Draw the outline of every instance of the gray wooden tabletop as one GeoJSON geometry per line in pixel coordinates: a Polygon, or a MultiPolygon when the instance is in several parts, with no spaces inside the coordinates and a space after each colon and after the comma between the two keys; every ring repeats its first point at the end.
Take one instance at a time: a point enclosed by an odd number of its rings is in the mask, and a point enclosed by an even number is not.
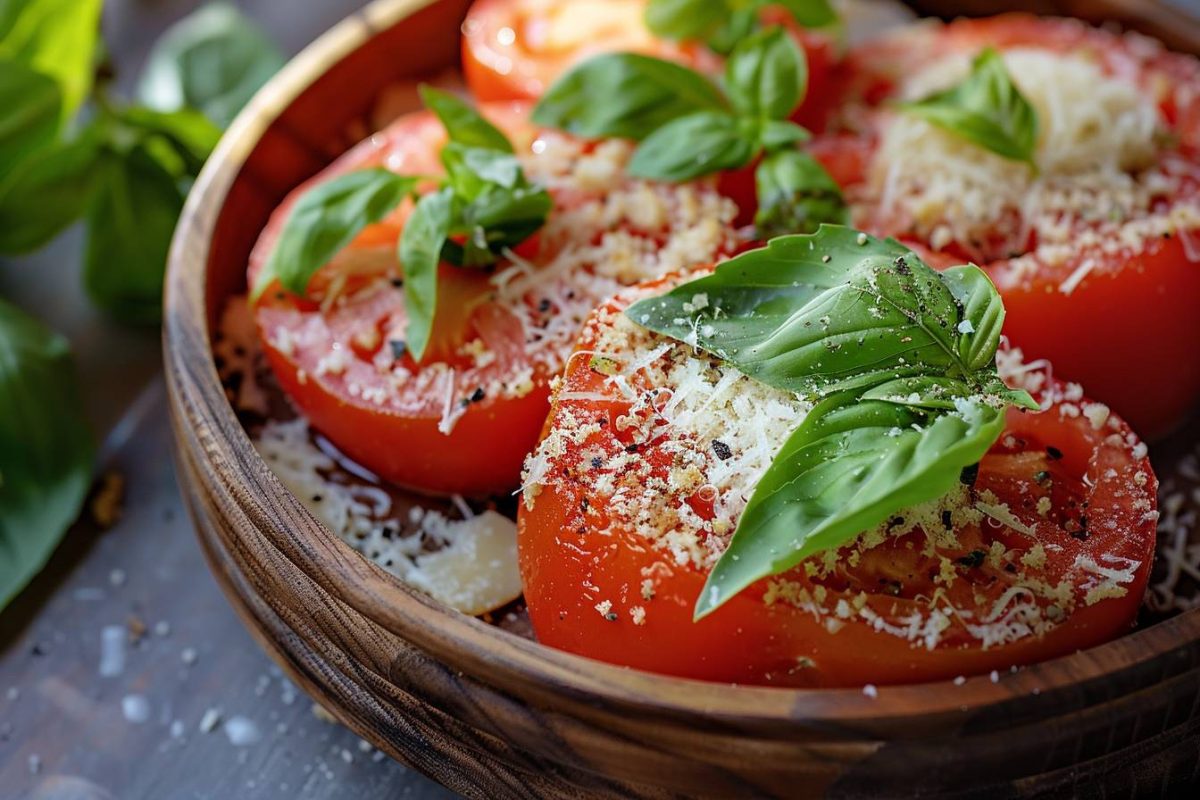
{"type": "MultiPolygon", "coordinates": [[[[88,415],[105,442],[99,470],[122,477],[126,495],[119,522],[103,531],[85,513],[41,576],[0,617],[0,800],[31,798],[38,800],[246,800],[282,798],[448,798],[454,795],[378,753],[345,728],[315,713],[313,703],[281,674],[244,629],[209,574],[182,506],[171,464],[158,330],[121,328],[89,308],[80,287],[81,237],[76,229],[37,256],[0,263],[0,292],[72,339],[81,372],[88,415]]],[[[196,0],[108,0],[104,27],[122,85],[129,86],[156,34],[200,3],[196,0]]],[[[359,4],[349,0],[237,0],[289,53],[295,52],[359,4]]]]}

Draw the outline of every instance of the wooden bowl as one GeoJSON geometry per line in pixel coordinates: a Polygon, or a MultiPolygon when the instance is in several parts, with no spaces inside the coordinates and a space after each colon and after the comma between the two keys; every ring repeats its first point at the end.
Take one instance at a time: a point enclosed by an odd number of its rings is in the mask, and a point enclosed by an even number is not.
{"type": "Polygon", "coordinates": [[[464,1],[381,0],[336,27],[287,66],[237,119],[195,185],[176,234],[167,281],[165,353],[179,479],[212,570],[258,640],[296,681],[348,726],[386,752],[467,796],[483,798],[865,795],[953,794],[1034,795],[1101,787],[1111,796],[1153,795],[1199,776],[1200,762],[1200,612],[1185,613],[1091,650],[991,679],[880,688],[873,698],[858,690],[786,690],[701,683],[627,670],[555,651],[449,609],[399,583],[342,543],[285,490],[252,446],[221,390],[211,350],[213,324],[224,298],[243,290],[246,257],[269,213],[283,195],[346,147],[343,130],[365,115],[373,99],[388,83],[455,65],[464,1]]]}

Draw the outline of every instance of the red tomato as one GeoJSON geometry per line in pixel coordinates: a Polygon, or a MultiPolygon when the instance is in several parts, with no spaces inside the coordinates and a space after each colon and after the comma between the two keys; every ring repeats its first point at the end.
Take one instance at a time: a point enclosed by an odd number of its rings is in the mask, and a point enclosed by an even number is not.
{"type": "MultiPolygon", "coordinates": [[[[539,642],[607,662],[678,676],[752,684],[842,686],[925,681],[1011,668],[1094,646],[1128,630],[1136,617],[1149,574],[1155,539],[1156,482],[1144,448],[1121,420],[1081,398],[1076,390],[1037,374],[1045,413],[1009,412],[1007,431],[981,463],[965,509],[1004,504],[1024,533],[985,514],[940,530],[884,534],[875,546],[840,551],[826,572],[820,553],[777,579],[762,579],[697,623],[691,619],[707,570],[677,555],[677,541],[662,535],[679,530],[685,505],[704,519],[711,513],[711,495],[703,489],[670,497],[680,510],[668,529],[646,533],[647,521],[616,498],[623,474],[637,472],[639,487],[682,467],[680,441],[664,434],[630,447],[628,415],[636,413],[626,392],[586,358],[574,358],[553,403],[545,435],[561,430],[578,433],[570,446],[538,452],[548,459],[519,510],[519,554],[527,604],[539,642]],[[952,545],[938,537],[953,529],[952,545]]],[[[596,353],[625,299],[607,302],[586,324],[577,352],[596,353]]],[[[662,388],[640,373],[628,379],[635,392],[662,388]]]]}
{"type": "MultiPolygon", "coordinates": [[[[1144,436],[1157,439],[1177,426],[1200,401],[1200,362],[1193,343],[1200,341],[1200,316],[1192,310],[1200,289],[1200,166],[1200,64],[1193,58],[1169,53],[1149,40],[1094,29],[1076,21],[1009,15],[915,27],[852,51],[840,67],[830,92],[844,98],[822,135],[809,148],[843,186],[852,202],[855,225],[876,235],[889,235],[937,250],[907,215],[883,203],[884,190],[872,187],[872,168],[880,140],[896,116],[888,104],[902,82],[946,56],[975,54],[985,46],[1047,51],[1091,59],[1103,73],[1133,85],[1138,93],[1154,100],[1168,133],[1159,145],[1157,168],[1170,175],[1172,189],[1156,189],[1147,206],[1115,221],[1096,218],[1090,207],[1068,217],[1042,216],[1054,225],[1069,225],[1070,240],[1056,253],[1041,249],[1034,216],[1024,220],[1025,240],[1006,240],[999,234],[973,248],[952,241],[932,258],[937,263],[977,262],[985,267],[1002,291],[1008,311],[1005,333],[1030,357],[1050,359],[1061,376],[1084,384],[1096,399],[1111,404],[1144,436]]],[[[998,218],[997,225],[1014,222],[1011,216],[998,218]]]]}
{"type": "MultiPolygon", "coordinates": [[[[607,52],[635,52],[679,62],[705,73],[716,73],[722,62],[701,45],[671,42],[654,37],[644,25],[645,0],[476,0],[464,21],[463,68],[471,91],[482,100],[537,99],[567,69],[588,57],[607,52]]],[[[770,9],[767,19],[790,25],[808,58],[810,92],[795,119],[804,125],[826,99],[821,90],[836,58],[834,41],[825,33],[797,29],[786,15],[770,9]]]]}
{"type": "MultiPolygon", "coordinates": [[[[417,365],[409,354],[392,352],[392,341],[403,342],[407,322],[402,289],[387,282],[400,279],[394,251],[411,204],[407,202],[380,223],[366,228],[348,248],[314,276],[305,299],[275,288],[265,291],[255,309],[265,353],[284,391],[315,426],[349,456],[390,482],[434,493],[489,494],[511,490],[522,460],[545,418],[548,376],[534,371],[524,392],[490,392],[528,368],[521,325],[506,309],[488,299],[491,289],[486,272],[442,266],[434,332],[424,361],[417,365]],[[481,364],[461,350],[475,339],[496,358],[481,364]],[[447,418],[457,416],[449,433],[444,433],[447,418]],[[406,371],[399,377],[390,371],[395,364],[406,371]]],[[[437,176],[443,171],[437,156],[446,134],[432,113],[420,112],[408,116],[359,145],[290,196],[274,214],[251,256],[248,280],[251,286],[270,252],[294,200],[311,185],[347,171],[382,165],[399,172],[437,176]]],[[[484,112],[518,144],[533,139],[522,107],[489,105],[484,112]]]]}

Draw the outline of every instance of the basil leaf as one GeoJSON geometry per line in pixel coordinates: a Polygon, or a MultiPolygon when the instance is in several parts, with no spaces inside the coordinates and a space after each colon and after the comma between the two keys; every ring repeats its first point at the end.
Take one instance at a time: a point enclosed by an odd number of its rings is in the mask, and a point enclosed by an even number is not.
{"type": "Polygon", "coordinates": [[[726,0],[650,0],[645,9],[644,20],[647,28],[657,37],[676,40],[707,40],[719,26],[725,22],[730,12],[726,0]]]}
{"type": "Polygon", "coordinates": [[[420,361],[430,340],[437,301],[437,276],[443,247],[448,240],[455,213],[455,199],[451,190],[443,189],[422,197],[417,203],[412,214],[406,222],[399,243],[399,257],[404,276],[405,305],[408,317],[407,332],[407,345],[415,360],[420,361]]]}
{"type": "Polygon", "coordinates": [[[140,146],[125,153],[106,150],[99,161],[96,187],[88,211],[83,282],[93,303],[124,321],[139,323],[156,323],[161,315],[163,275],[172,234],[183,205],[183,197],[173,176],[165,170],[140,146]]]}
{"type": "Polygon", "coordinates": [[[301,196],[289,212],[278,240],[256,282],[252,295],[256,300],[275,278],[289,291],[303,295],[314,274],[352,241],[366,226],[377,222],[398,206],[403,199],[414,190],[417,179],[398,175],[383,168],[370,168],[347,173],[316,185],[301,196]]]}
{"type": "Polygon", "coordinates": [[[1004,431],[1005,411],[964,398],[954,411],[931,411],[917,406],[865,398],[852,391],[834,394],[817,405],[792,434],[758,484],[741,517],[729,546],[709,575],[695,608],[695,617],[703,617],[758,579],[788,570],[815,552],[835,548],[888,519],[896,511],[938,498],[954,488],[964,467],[977,463],[1004,431]]]}
{"type": "Polygon", "coordinates": [[[62,92],[62,119],[70,118],[91,90],[102,0],[0,0],[0,58],[19,62],[57,82],[62,92]]]}
{"type": "Polygon", "coordinates": [[[811,134],[804,128],[799,125],[788,120],[767,120],[761,127],[761,132],[759,137],[762,147],[768,152],[772,152],[806,142],[811,139],[811,134]]]}
{"type": "Polygon", "coordinates": [[[43,566],[79,512],[89,488],[94,450],[90,433],[85,426],[81,399],[84,395],[78,383],[66,340],[7,302],[0,300],[0,553],[0,608],[7,604],[43,566]]]}
{"type": "Polygon", "coordinates": [[[222,128],[226,127],[253,95],[285,62],[283,55],[263,32],[229,3],[221,2],[207,5],[174,25],[156,42],[149,56],[138,87],[138,98],[149,107],[162,111],[173,111],[187,107],[197,109],[222,128]]]}
{"type": "Polygon", "coordinates": [[[451,142],[467,146],[512,153],[513,149],[505,135],[484,118],[478,111],[459,98],[449,93],[438,90],[426,84],[420,84],[419,89],[420,96],[425,107],[434,112],[446,130],[451,142]]]}
{"type": "Polygon", "coordinates": [[[671,121],[699,111],[724,109],[726,104],[719,90],[700,74],[674,63],[638,54],[615,53],[598,55],[575,66],[553,84],[539,101],[532,114],[532,121],[539,125],[561,129],[578,136],[590,138],[615,137],[641,140],[671,121]]]}
{"type": "Polygon", "coordinates": [[[538,187],[525,186],[509,189],[498,186],[490,186],[478,198],[462,207],[457,218],[452,225],[451,233],[464,235],[464,245],[448,239],[443,248],[442,259],[460,266],[480,266],[494,263],[505,249],[517,246],[543,225],[552,205],[550,195],[538,187]]]}
{"type": "Polygon", "coordinates": [[[713,31],[707,38],[707,44],[710,49],[723,56],[728,56],[742,40],[752,35],[760,26],[760,3],[752,3],[744,7],[734,9],[728,13],[724,22],[713,31]]]}
{"type": "Polygon", "coordinates": [[[723,112],[702,111],[671,121],[655,131],[642,142],[634,152],[627,167],[628,173],[634,177],[673,182],[683,182],[726,169],[735,169],[751,162],[757,151],[756,142],[758,135],[757,130],[748,130],[745,122],[723,112]]]}
{"type": "Polygon", "coordinates": [[[51,241],[64,229],[83,215],[89,204],[98,173],[99,139],[95,128],[90,128],[74,141],[54,144],[37,151],[23,160],[0,184],[0,254],[21,254],[35,251],[51,241]]]}
{"type": "Polygon", "coordinates": [[[23,157],[52,141],[58,129],[63,99],[60,89],[54,80],[14,61],[0,59],[0,106],[5,112],[0,116],[0,175],[10,171],[23,157]]]}
{"type": "Polygon", "coordinates": [[[952,133],[1008,159],[1027,162],[1033,166],[1039,125],[1036,110],[1019,91],[1005,68],[1002,56],[995,49],[985,48],[975,59],[969,76],[958,85],[915,102],[901,104],[900,108],[952,133]]]}
{"type": "Polygon", "coordinates": [[[726,64],[725,83],[734,109],[741,115],[779,120],[786,119],[800,103],[807,89],[807,65],[805,57],[791,36],[780,27],[772,27],[757,33],[741,41],[733,50],[726,64]]]}
{"type": "Polygon", "coordinates": [[[764,239],[787,233],[814,233],[822,223],[846,224],[849,220],[848,210],[839,186],[818,162],[806,153],[795,150],[782,150],[768,155],[757,166],[755,174],[759,206],[754,219],[757,235],[764,239]]]}
{"type": "Polygon", "coordinates": [[[770,4],[779,6],[788,12],[794,21],[799,25],[806,28],[819,28],[834,24],[838,21],[838,15],[829,0],[770,0],[770,4]]]}
{"type": "MultiPolygon", "coordinates": [[[[682,285],[667,294],[637,302],[625,312],[642,326],[702,348],[764,383],[819,399],[846,390],[863,389],[891,379],[932,373],[961,380],[986,393],[996,386],[993,361],[1004,312],[995,287],[976,266],[960,267],[947,279],[894,240],[879,240],[840,226],[823,225],[815,234],[777,237],[765,248],[744,253],[718,266],[712,274],[682,285]],[[697,315],[684,309],[697,294],[707,295],[708,303],[697,315]]],[[[1031,399],[1021,404],[1036,408],[1031,399]]]]}
{"type": "Polygon", "coordinates": [[[525,181],[520,164],[515,155],[494,150],[463,146],[451,141],[441,150],[440,159],[447,172],[447,181],[458,197],[468,200],[474,199],[490,184],[512,189],[525,181]]]}
{"type": "Polygon", "coordinates": [[[175,174],[180,177],[187,176],[195,178],[220,138],[222,131],[203,114],[193,109],[183,108],[169,112],[162,112],[140,106],[132,106],[118,111],[119,122],[132,129],[143,145],[150,147],[157,145],[156,138],[178,159],[179,167],[175,174]]]}

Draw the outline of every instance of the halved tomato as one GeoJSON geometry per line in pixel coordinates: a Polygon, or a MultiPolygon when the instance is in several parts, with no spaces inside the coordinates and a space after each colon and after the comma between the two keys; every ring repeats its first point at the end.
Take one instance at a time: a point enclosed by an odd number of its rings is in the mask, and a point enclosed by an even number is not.
{"type": "Polygon", "coordinates": [[[1031,357],[1048,358],[1063,377],[1081,382],[1096,398],[1112,405],[1144,436],[1156,439],[1177,426],[1200,401],[1200,364],[1193,343],[1200,340],[1200,316],[1192,312],[1200,281],[1200,61],[1167,52],[1149,39],[1094,29],[1077,21],[1008,16],[915,26],[850,52],[829,89],[843,99],[810,149],[846,190],[857,228],[922,246],[956,264],[968,259],[985,266],[1003,294],[1008,311],[1006,332],[1031,357]],[[984,46],[1002,50],[1015,83],[1037,108],[1040,124],[1037,172],[968,144],[894,109],[894,100],[917,98],[952,82],[984,46]]]}
{"type": "MultiPolygon", "coordinates": [[[[720,70],[721,60],[700,44],[677,43],[655,37],[642,22],[648,0],[475,0],[463,25],[463,68],[471,91],[482,100],[536,99],[570,67],[591,56],[611,52],[635,52],[679,62],[701,72],[714,73],[720,70]]],[[[767,14],[771,22],[788,25],[807,54],[810,92],[796,118],[802,125],[807,122],[806,110],[823,104],[822,88],[836,58],[836,42],[827,32],[802,30],[790,22],[790,17],[776,9],[768,9],[767,14]]]]}
{"type": "MultiPolygon", "coordinates": [[[[350,457],[389,482],[431,493],[477,495],[505,493],[517,486],[522,461],[535,442],[547,411],[550,378],[560,371],[582,319],[600,298],[647,276],[693,266],[691,249],[700,264],[733,248],[733,207],[709,185],[666,187],[628,180],[622,169],[630,149],[627,144],[587,145],[555,132],[539,132],[528,124],[526,104],[484,105],[480,110],[510,138],[531,180],[547,185],[556,203],[545,228],[490,270],[440,267],[434,330],[423,360],[417,364],[405,348],[407,322],[397,244],[412,203],[407,201],[380,223],[366,228],[349,246],[314,276],[304,298],[271,286],[258,300],[254,310],[266,355],[283,389],[313,425],[350,457]]],[[[420,112],[405,117],[364,142],[296,192],[276,211],[251,256],[249,285],[268,258],[295,198],[311,184],[353,169],[381,166],[406,174],[436,176],[442,173],[438,155],[446,134],[433,114],[420,112]]]]}
{"type": "Polygon", "coordinates": [[[811,557],[783,575],[761,580],[698,622],[692,611],[712,564],[723,549],[754,482],[801,414],[796,397],[761,385],[686,346],[642,331],[620,313],[629,301],[656,288],[654,284],[606,303],[589,319],[554,399],[542,443],[531,459],[519,519],[519,554],[526,599],[539,642],[603,661],[677,676],[742,683],[805,686],[846,686],[924,681],[1007,669],[1094,646],[1128,629],[1136,617],[1149,574],[1155,541],[1156,482],[1143,446],[1124,422],[1071,386],[1026,369],[1020,379],[1048,409],[1040,413],[1009,412],[1006,432],[974,471],[966,471],[958,491],[935,503],[899,512],[888,523],[841,548],[811,557]]]}

